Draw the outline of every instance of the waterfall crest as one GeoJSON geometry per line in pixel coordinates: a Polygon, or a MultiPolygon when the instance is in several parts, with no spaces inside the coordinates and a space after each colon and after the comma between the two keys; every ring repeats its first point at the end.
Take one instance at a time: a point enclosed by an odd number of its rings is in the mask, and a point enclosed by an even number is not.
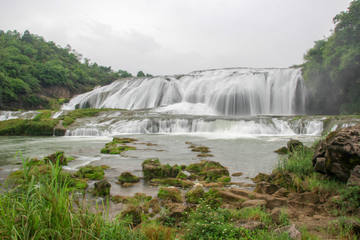
{"type": "MultiPolygon", "coordinates": [[[[122,80],[118,80],[107,86],[99,87],[90,92],[76,96],[66,105],[62,108],[70,110],[78,108],[112,108],[133,110],[169,106],[180,103],[188,103],[183,106],[189,106],[189,104],[203,104],[205,108],[210,109],[220,115],[232,115],[236,116],[247,115],[281,115],[304,114],[305,110],[305,90],[302,83],[301,73],[300,69],[262,69],[240,68],[198,71],[186,75],[178,76],[163,76],[148,78],[133,78],[122,80]]],[[[181,110],[186,113],[186,108],[181,110]]]]}

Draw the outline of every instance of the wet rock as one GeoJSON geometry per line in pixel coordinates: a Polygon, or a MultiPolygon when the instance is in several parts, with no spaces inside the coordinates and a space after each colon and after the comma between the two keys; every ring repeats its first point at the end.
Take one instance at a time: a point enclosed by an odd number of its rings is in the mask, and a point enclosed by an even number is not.
{"type": "Polygon", "coordinates": [[[181,197],[181,193],[179,189],[175,188],[160,188],[158,193],[158,197],[165,200],[171,200],[171,201],[180,203],[182,202],[181,197]]]}
{"type": "Polygon", "coordinates": [[[246,201],[242,203],[242,207],[249,207],[253,208],[258,207],[265,207],[267,204],[266,200],[260,200],[257,199],[253,200],[246,200],[246,201]]]}
{"type": "Polygon", "coordinates": [[[267,182],[286,188],[292,186],[293,180],[293,179],[290,173],[286,171],[282,172],[283,171],[279,171],[271,174],[267,180],[267,182]]]}
{"type": "Polygon", "coordinates": [[[231,174],[231,176],[238,177],[238,176],[242,176],[244,174],[241,172],[238,172],[231,174]]]}
{"type": "Polygon", "coordinates": [[[118,177],[119,182],[124,183],[135,183],[140,181],[140,179],[136,176],[132,174],[129,172],[123,172],[119,177],[119,179],[118,177]]]}
{"type": "Polygon", "coordinates": [[[110,195],[110,191],[111,185],[108,181],[104,180],[97,182],[94,183],[94,187],[92,191],[91,192],[93,195],[103,197],[110,195]]]}
{"type": "Polygon", "coordinates": [[[287,148],[289,152],[293,153],[295,150],[300,149],[303,147],[303,143],[298,140],[296,140],[290,139],[287,143],[287,148]]]}
{"type": "Polygon", "coordinates": [[[265,225],[267,224],[252,220],[241,220],[236,223],[235,224],[236,227],[243,228],[252,231],[259,229],[263,229],[267,226],[265,225]]]}
{"type": "Polygon", "coordinates": [[[276,229],[274,233],[276,234],[280,234],[284,232],[287,232],[289,234],[290,238],[295,239],[301,239],[301,233],[297,228],[295,224],[291,224],[293,225],[286,226],[278,229],[276,229]]]}
{"type": "Polygon", "coordinates": [[[222,182],[211,182],[209,183],[203,183],[203,186],[208,188],[219,187],[223,187],[224,185],[224,183],[222,182]]]}
{"type": "Polygon", "coordinates": [[[349,179],[348,180],[347,184],[350,185],[359,185],[360,187],[360,165],[357,165],[352,171],[349,179]]]}
{"type": "Polygon", "coordinates": [[[209,147],[201,146],[200,147],[194,148],[190,151],[205,153],[211,152],[209,149],[209,147]]]}
{"type": "Polygon", "coordinates": [[[227,168],[223,166],[218,162],[207,160],[203,160],[199,163],[190,164],[186,169],[188,171],[192,173],[197,173],[207,171],[213,169],[225,169],[227,168]]]}

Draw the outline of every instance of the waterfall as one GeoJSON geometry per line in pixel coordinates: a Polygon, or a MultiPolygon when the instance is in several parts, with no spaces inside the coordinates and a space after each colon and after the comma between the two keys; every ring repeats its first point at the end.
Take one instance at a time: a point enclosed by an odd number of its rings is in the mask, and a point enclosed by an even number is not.
{"type": "Polygon", "coordinates": [[[76,96],[67,104],[63,106],[63,109],[73,110],[79,108],[104,108],[131,109],[141,109],[161,107],[167,106],[169,111],[178,104],[182,104],[185,108],[181,111],[187,113],[187,107],[195,104],[202,105],[204,109],[208,109],[210,114],[238,116],[251,115],[283,115],[304,114],[305,110],[305,90],[302,81],[301,73],[300,69],[262,69],[240,68],[232,68],[230,69],[210,70],[193,72],[189,74],[180,76],[165,76],[137,78],[133,78],[122,80],[118,80],[107,86],[99,87],[90,92],[76,96]]]}

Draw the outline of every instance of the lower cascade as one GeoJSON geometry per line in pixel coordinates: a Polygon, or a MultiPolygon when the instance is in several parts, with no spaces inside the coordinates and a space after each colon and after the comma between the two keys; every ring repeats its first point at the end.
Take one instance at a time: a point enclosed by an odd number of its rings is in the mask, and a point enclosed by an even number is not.
{"type": "Polygon", "coordinates": [[[300,69],[295,68],[287,69],[262,69],[240,68],[198,71],[186,75],[176,76],[160,76],[156,77],[132,78],[116,81],[107,86],[99,87],[90,92],[78,96],[72,99],[63,109],[73,110],[79,108],[110,108],[136,110],[168,106],[168,110],[179,110],[178,104],[182,104],[181,112],[187,114],[194,114],[190,110],[192,105],[198,105],[204,110],[203,115],[225,115],[238,116],[261,115],[289,115],[305,113],[305,98],[306,92],[304,87],[300,69]]]}

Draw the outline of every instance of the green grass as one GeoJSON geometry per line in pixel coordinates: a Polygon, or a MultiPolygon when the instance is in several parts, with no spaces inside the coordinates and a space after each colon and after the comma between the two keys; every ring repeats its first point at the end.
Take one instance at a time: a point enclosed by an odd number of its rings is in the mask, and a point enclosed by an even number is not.
{"type": "Polygon", "coordinates": [[[11,119],[13,120],[1,121],[0,124],[0,135],[35,135],[52,136],[54,127],[58,124],[59,120],[57,119],[36,119],[32,120],[16,119],[11,119]]]}

